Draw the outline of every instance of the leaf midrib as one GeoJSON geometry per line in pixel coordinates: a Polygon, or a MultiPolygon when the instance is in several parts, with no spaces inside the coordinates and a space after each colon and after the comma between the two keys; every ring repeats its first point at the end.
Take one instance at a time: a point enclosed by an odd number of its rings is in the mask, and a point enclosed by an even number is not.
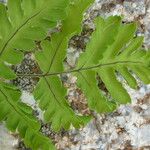
{"type": "MultiPolygon", "coordinates": [[[[26,118],[26,115],[25,118],[23,113],[22,113],[16,108],[17,106],[15,108],[15,103],[14,105],[11,101],[10,103],[8,96],[0,89],[0,91],[2,94],[2,96],[3,94],[7,102],[14,110],[19,116],[25,120],[25,122],[28,122],[28,125],[27,123],[28,127],[30,123],[28,121],[28,119],[31,119],[29,118],[26,118]]],[[[34,131],[37,131],[37,129],[34,129],[34,131]]]]}
{"type": "Polygon", "coordinates": [[[54,98],[61,107],[61,104],[57,98],[57,97],[51,87],[51,85],[48,81],[46,77],[44,77],[44,79],[48,87],[48,88],[52,94],[54,98]]]}
{"type": "Polygon", "coordinates": [[[39,15],[42,11],[44,9],[42,9],[27,19],[26,20],[26,21],[19,26],[16,30],[5,43],[0,52],[0,57],[2,55],[6,48],[9,44],[11,41],[22,28],[29,22],[34,18],[39,15]]]}
{"type": "MultiPolygon", "coordinates": [[[[30,118],[26,118],[26,115],[24,118],[24,114],[20,112],[18,112],[20,111],[16,109],[14,105],[15,104],[12,104],[9,100],[8,96],[0,89],[0,91],[4,96],[9,105],[13,108],[16,113],[19,114],[20,118],[22,118],[26,121],[24,122],[27,122],[29,123],[27,123],[28,129],[29,127],[31,131],[32,129],[32,131],[36,136],[40,136],[39,132],[38,134],[39,129],[38,128],[36,129],[33,128],[33,126],[31,126],[30,122],[27,121],[29,120],[27,119],[31,119],[30,118]]],[[[44,140],[47,144],[49,142],[45,140],[44,140]]],[[[41,138],[43,138],[42,136],[41,138]]]]}
{"type": "MultiPolygon", "coordinates": [[[[119,21],[117,20],[113,22],[107,26],[106,24],[106,27],[100,32],[104,33],[108,28],[112,26],[119,21]]],[[[86,60],[82,66],[83,68],[91,59],[87,59],[89,60],[86,60]]],[[[95,51],[93,51],[92,55],[91,53],[91,58],[93,58],[93,57],[95,53],[95,51]]],[[[96,32],[93,34],[98,34],[96,32]]],[[[116,35],[115,39],[117,37],[116,35]]],[[[118,33],[117,32],[117,34],[118,34],[118,33]]]]}
{"type": "Polygon", "coordinates": [[[143,62],[139,61],[114,61],[116,62],[104,63],[100,63],[100,64],[87,67],[83,67],[76,69],[69,70],[65,71],[50,73],[42,74],[43,73],[39,74],[17,74],[18,77],[41,77],[52,76],[64,74],[69,73],[73,73],[85,71],[89,70],[93,70],[98,68],[111,66],[119,64],[121,65],[122,63],[122,65],[127,64],[143,64],[143,62]]]}
{"type": "MultiPolygon", "coordinates": [[[[49,90],[52,94],[58,105],[60,106],[62,112],[63,111],[65,113],[66,113],[66,109],[69,110],[70,115],[74,115],[71,109],[69,108],[71,107],[68,107],[61,102],[59,100],[57,97],[57,95],[56,95],[51,87],[51,85],[48,81],[46,77],[44,77],[44,79],[47,85],[49,90]]],[[[78,121],[81,122],[83,121],[77,116],[76,116],[78,121]]]]}
{"type": "MultiPolygon", "coordinates": [[[[56,56],[58,51],[64,40],[64,36],[62,36],[62,37],[56,48],[54,52],[54,54],[51,61],[50,62],[50,66],[49,64],[48,70],[46,74],[48,74],[50,72],[51,68],[52,67],[56,56]]],[[[53,47],[52,49],[54,49],[53,47]]]]}

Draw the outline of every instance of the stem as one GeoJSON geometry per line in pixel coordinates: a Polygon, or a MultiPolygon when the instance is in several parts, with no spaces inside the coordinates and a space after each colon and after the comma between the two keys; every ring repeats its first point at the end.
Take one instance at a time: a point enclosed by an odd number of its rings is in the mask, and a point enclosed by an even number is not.
{"type": "Polygon", "coordinates": [[[18,77],[39,77],[39,78],[41,77],[52,76],[64,74],[71,73],[79,72],[84,71],[95,69],[107,66],[109,66],[117,64],[128,64],[126,63],[136,64],[138,63],[139,64],[143,63],[139,61],[117,61],[115,62],[108,63],[102,64],[100,64],[88,67],[84,67],[84,68],[82,67],[78,69],[74,69],[60,72],[49,73],[41,74],[43,73],[39,74],[17,74],[18,77]]]}

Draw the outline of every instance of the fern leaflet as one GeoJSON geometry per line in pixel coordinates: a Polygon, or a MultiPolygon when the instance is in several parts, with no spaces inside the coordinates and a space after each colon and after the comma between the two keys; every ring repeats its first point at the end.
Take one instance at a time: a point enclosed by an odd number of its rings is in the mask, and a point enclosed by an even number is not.
{"type": "Polygon", "coordinates": [[[39,131],[40,127],[40,125],[37,121],[33,116],[32,109],[28,106],[20,101],[20,93],[16,87],[4,83],[0,83],[0,121],[1,121],[5,120],[6,126],[7,128],[13,132],[17,130],[22,138],[23,138],[26,145],[30,147],[34,150],[41,149],[46,150],[50,150],[54,149],[54,147],[48,138],[44,137],[39,131]]]}
{"type": "MultiPolygon", "coordinates": [[[[34,41],[36,40],[40,40],[44,39],[47,33],[48,29],[55,26],[58,20],[62,19],[65,17],[67,4],[68,4],[68,0],[61,0],[57,1],[53,0],[20,0],[16,0],[14,3],[14,0],[8,0],[7,4],[7,8],[4,4],[0,3],[0,18],[1,22],[0,31],[0,66],[4,68],[5,66],[4,62],[10,63],[11,64],[15,64],[19,63],[22,59],[23,58],[23,54],[20,50],[24,51],[29,50],[33,50],[35,47],[34,41]]],[[[11,71],[9,72],[10,76],[7,76],[8,68],[7,71],[0,72],[1,77],[11,79],[15,77],[15,74],[11,71]]]]}
{"type": "Polygon", "coordinates": [[[144,51],[140,48],[143,41],[143,37],[134,37],[136,29],[136,23],[126,24],[122,24],[120,17],[114,16],[116,17],[110,17],[105,20],[99,17],[96,21],[96,30],[93,34],[91,40],[86,49],[86,52],[81,55],[78,62],[78,68],[82,68],[80,69],[80,73],[76,73],[78,80],[78,84],[80,88],[84,91],[87,96],[89,100],[89,105],[92,109],[96,109],[99,113],[100,112],[106,109],[106,103],[110,108],[110,101],[106,100],[102,92],[99,100],[97,95],[98,91],[96,79],[96,75],[100,76],[101,79],[104,83],[110,94],[115,101],[120,104],[127,103],[131,101],[129,95],[119,82],[116,77],[116,72],[119,72],[124,78],[132,89],[137,87],[136,81],[131,72],[132,71],[134,73],[146,84],[150,83],[150,69],[148,65],[150,59],[149,56],[149,52],[144,51]],[[117,93],[115,89],[119,90],[117,93]],[[92,86],[93,90],[90,90],[92,86]],[[105,103],[105,105],[101,104],[105,103]],[[93,67],[90,66],[93,65],[93,67]]]}
{"type": "MultiPolygon", "coordinates": [[[[63,65],[63,60],[65,59],[67,46],[68,46],[68,42],[69,38],[75,34],[79,33],[81,30],[81,25],[83,13],[85,9],[89,6],[93,0],[88,0],[84,3],[83,0],[76,1],[76,0],[72,3],[71,3],[69,9],[68,7],[68,12],[69,12],[67,17],[62,23],[62,31],[53,35],[52,36],[51,42],[47,41],[43,41],[41,45],[43,49],[43,51],[36,52],[36,54],[35,55],[39,65],[44,74],[47,74],[51,72],[62,71],[64,70],[63,65]],[[75,21],[70,21],[73,19],[75,21]]],[[[69,128],[71,124],[76,127],[79,127],[87,122],[90,118],[91,117],[84,117],[76,115],[71,109],[69,105],[65,99],[67,92],[62,85],[60,80],[59,77],[55,76],[56,77],[41,77],[40,81],[35,90],[34,93],[36,99],[39,100],[39,105],[42,110],[45,110],[45,120],[48,122],[52,122],[52,128],[57,131],[61,129],[62,128],[68,129],[69,128]]]]}

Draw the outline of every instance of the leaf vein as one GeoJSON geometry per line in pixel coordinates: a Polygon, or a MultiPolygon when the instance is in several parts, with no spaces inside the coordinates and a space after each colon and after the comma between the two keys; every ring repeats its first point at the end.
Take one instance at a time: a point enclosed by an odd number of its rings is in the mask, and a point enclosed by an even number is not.
{"type": "Polygon", "coordinates": [[[6,42],[4,46],[3,46],[1,50],[0,55],[1,56],[8,45],[9,43],[21,29],[31,20],[40,14],[42,10],[41,10],[29,18],[19,27],[18,28],[6,42]]]}

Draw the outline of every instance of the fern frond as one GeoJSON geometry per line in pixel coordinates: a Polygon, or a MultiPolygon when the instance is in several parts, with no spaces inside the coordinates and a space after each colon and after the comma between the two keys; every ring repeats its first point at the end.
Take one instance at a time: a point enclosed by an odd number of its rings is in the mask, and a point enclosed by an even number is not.
{"type": "MultiPolygon", "coordinates": [[[[66,11],[65,7],[66,8],[68,4],[69,0],[37,0],[8,0],[7,5],[6,7],[4,4],[0,3],[0,23],[1,21],[0,30],[0,66],[4,65],[4,62],[11,63],[9,64],[14,64],[19,63],[22,59],[23,55],[24,54],[19,51],[17,51],[18,49],[24,51],[28,50],[32,50],[35,46],[34,41],[37,40],[41,40],[45,38],[48,29],[55,26],[58,20],[62,19],[65,17],[66,11]]],[[[9,72],[10,76],[10,77],[4,72],[2,75],[11,79],[14,75],[11,71],[9,72]]]]}
{"type": "Polygon", "coordinates": [[[15,87],[4,83],[0,83],[0,121],[5,121],[6,125],[7,128],[13,132],[17,131],[22,138],[23,138],[26,145],[34,150],[40,149],[47,150],[51,150],[55,149],[50,140],[42,135],[39,131],[40,127],[40,125],[37,120],[33,117],[32,110],[30,107],[20,101],[20,92],[15,87]]]}
{"type": "Polygon", "coordinates": [[[129,95],[118,80],[116,74],[117,71],[123,76],[127,83],[131,88],[136,88],[137,86],[136,80],[132,73],[136,74],[145,84],[150,83],[150,70],[149,61],[150,57],[149,52],[141,49],[141,46],[143,41],[143,37],[135,37],[136,25],[135,23],[126,24],[122,24],[120,17],[114,16],[116,17],[110,17],[105,20],[99,17],[96,21],[96,30],[93,34],[90,43],[87,45],[86,52],[82,53],[79,59],[78,64],[79,71],[80,72],[76,73],[78,80],[78,85],[84,92],[87,97],[89,105],[91,109],[95,109],[99,112],[107,111],[111,110],[110,105],[111,102],[107,100],[104,94],[100,93],[98,88],[98,84],[96,81],[97,74],[101,79],[105,85],[113,100],[120,104],[127,103],[131,101],[129,95]],[[100,94],[98,97],[98,92],[100,94]]]}
{"type": "Polygon", "coordinates": [[[94,1],[92,0],[85,0],[87,1],[81,0],[72,0],[70,6],[67,11],[69,13],[64,21],[62,21],[62,27],[61,32],[52,35],[50,44],[43,42],[42,43],[43,51],[36,52],[35,57],[36,55],[36,60],[37,60],[40,67],[44,74],[45,73],[56,72],[65,70],[64,69],[63,66],[63,62],[66,56],[66,50],[68,46],[68,42],[71,37],[76,34],[78,34],[81,32],[82,26],[82,22],[84,10],[94,1]]]}
{"type": "MultiPolygon", "coordinates": [[[[69,38],[70,38],[74,35],[80,33],[81,29],[81,26],[84,10],[90,5],[93,0],[87,0],[83,2],[83,0],[73,0],[68,9],[68,14],[67,18],[63,21],[62,22],[62,28],[60,33],[55,33],[57,34],[52,35],[51,42],[47,41],[42,41],[41,45],[43,49],[42,51],[36,52],[35,56],[38,63],[43,73],[46,74],[53,72],[63,71],[64,70],[63,66],[63,62],[66,56],[66,51],[68,44],[69,38]]],[[[67,93],[60,80],[59,77],[55,76],[57,77],[41,77],[41,78],[37,87],[35,90],[34,94],[36,99],[39,100],[39,105],[42,110],[45,110],[45,120],[48,122],[52,122],[52,126],[54,130],[58,130],[62,128],[68,129],[69,128],[71,124],[76,127],[80,127],[79,126],[84,124],[88,118],[89,117],[84,117],[76,115],[70,107],[65,98],[67,94],[67,93]]]]}
{"type": "Polygon", "coordinates": [[[65,88],[63,86],[59,78],[60,77],[54,76],[52,77],[47,77],[41,78],[36,88],[34,95],[37,100],[39,100],[39,106],[44,112],[45,110],[44,117],[46,122],[52,122],[52,129],[56,131],[58,131],[62,128],[67,129],[69,129],[70,125],[72,125],[77,128],[78,128],[82,125],[86,124],[89,121],[90,117],[85,117],[77,115],[75,113],[70,107],[65,98],[67,94],[67,92],[65,88]]]}
{"type": "Polygon", "coordinates": [[[125,79],[127,84],[132,88],[136,89],[137,85],[136,76],[138,77],[146,84],[150,84],[150,52],[142,49],[141,46],[143,41],[143,37],[135,37],[136,27],[136,23],[123,24],[121,18],[117,16],[113,16],[106,19],[100,18],[100,17],[96,19],[96,29],[93,33],[85,51],[80,55],[77,67],[66,71],[63,66],[64,59],[66,58],[66,50],[68,46],[69,39],[75,35],[80,34],[82,27],[83,13],[95,0],[8,0],[7,6],[0,3],[0,121],[4,121],[8,129],[14,132],[17,131],[24,140],[25,144],[34,150],[51,150],[55,149],[50,140],[42,135],[39,131],[41,126],[32,113],[32,109],[27,105],[21,102],[20,97],[20,93],[17,88],[9,84],[3,83],[3,79],[13,79],[17,76],[38,77],[39,81],[33,93],[41,109],[44,113],[44,120],[52,125],[53,130],[58,131],[62,128],[67,129],[72,125],[77,128],[86,123],[91,119],[91,116],[82,116],[73,111],[66,99],[67,91],[63,85],[60,76],[65,73],[70,73],[77,76],[77,85],[83,92],[87,99],[89,107],[92,110],[103,113],[112,111],[116,108],[117,104],[124,104],[130,102],[131,100],[129,95],[119,80],[117,75],[119,74],[125,79]],[[40,74],[15,74],[8,66],[11,64],[17,64],[22,60],[23,52],[34,49],[35,47],[35,41],[41,41],[41,49],[35,51],[35,58],[40,68],[41,72],[40,74]],[[60,19],[61,21],[61,32],[53,33],[50,40],[45,39],[48,29],[55,27],[60,19]],[[103,90],[99,88],[99,78],[103,82],[107,90],[107,95],[103,90]]]}

